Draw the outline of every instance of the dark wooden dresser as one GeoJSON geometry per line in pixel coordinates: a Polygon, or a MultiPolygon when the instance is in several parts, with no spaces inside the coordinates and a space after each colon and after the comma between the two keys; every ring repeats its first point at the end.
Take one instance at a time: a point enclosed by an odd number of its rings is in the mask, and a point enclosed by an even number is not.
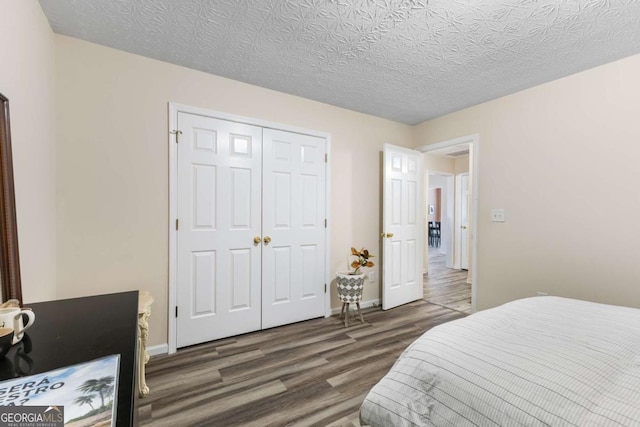
{"type": "Polygon", "coordinates": [[[117,416],[116,425],[120,427],[136,425],[137,414],[136,401],[137,396],[135,380],[136,376],[138,319],[138,291],[127,292],[30,304],[25,304],[36,313],[35,324],[26,332],[22,341],[12,347],[4,359],[0,359],[0,380],[36,374],[93,360],[107,355],[120,354],[120,364],[117,395],[117,416]]]}

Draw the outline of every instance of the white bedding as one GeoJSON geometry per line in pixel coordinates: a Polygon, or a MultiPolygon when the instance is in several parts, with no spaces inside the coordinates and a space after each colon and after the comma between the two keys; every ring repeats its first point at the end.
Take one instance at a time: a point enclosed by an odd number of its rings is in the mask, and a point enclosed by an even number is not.
{"type": "Polygon", "coordinates": [[[428,426],[640,426],[640,310],[554,297],[536,297],[516,301],[433,328],[408,347],[389,372],[369,393],[360,410],[361,425],[392,427],[416,425],[428,426]]]}

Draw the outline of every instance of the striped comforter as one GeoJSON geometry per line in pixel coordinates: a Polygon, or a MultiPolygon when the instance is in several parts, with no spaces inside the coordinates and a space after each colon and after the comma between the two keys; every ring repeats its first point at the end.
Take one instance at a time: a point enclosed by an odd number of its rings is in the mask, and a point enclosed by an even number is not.
{"type": "Polygon", "coordinates": [[[640,310],[554,297],[536,297],[516,301],[433,328],[408,347],[389,372],[369,393],[360,410],[361,423],[373,426],[580,426],[640,426],[640,310]]]}

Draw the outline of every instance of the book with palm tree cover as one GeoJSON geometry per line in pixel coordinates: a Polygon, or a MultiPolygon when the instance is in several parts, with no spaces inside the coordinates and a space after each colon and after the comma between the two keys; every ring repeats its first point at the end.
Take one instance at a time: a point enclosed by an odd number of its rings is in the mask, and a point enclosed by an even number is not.
{"type": "Polygon", "coordinates": [[[0,382],[0,406],[48,406],[63,408],[65,426],[95,426],[102,427],[115,425],[117,400],[117,382],[119,371],[120,355],[111,355],[99,359],[30,376],[0,382]]]}

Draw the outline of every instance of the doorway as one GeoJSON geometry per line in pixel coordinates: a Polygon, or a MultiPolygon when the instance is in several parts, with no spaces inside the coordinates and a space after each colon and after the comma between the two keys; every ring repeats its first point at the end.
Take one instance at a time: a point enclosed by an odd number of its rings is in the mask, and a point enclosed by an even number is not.
{"type": "Polygon", "coordinates": [[[479,139],[477,135],[472,135],[417,148],[424,153],[426,198],[425,209],[425,230],[424,253],[425,275],[424,288],[425,300],[465,313],[475,312],[475,250],[477,237],[473,227],[474,220],[477,216],[477,166],[479,139]]]}
{"type": "Polygon", "coordinates": [[[467,280],[468,274],[468,267],[464,260],[468,260],[468,245],[462,245],[461,242],[468,242],[465,238],[467,220],[465,200],[462,195],[468,194],[460,183],[468,181],[468,175],[455,175],[450,173],[430,172],[428,176],[427,208],[428,234],[428,256],[427,273],[423,279],[424,299],[428,302],[467,314],[471,314],[471,287],[467,280]]]}
{"type": "Polygon", "coordinates": [[[453,268],[454,256],[454,250],[455,204],[455,183],[454,174],[430,171],[428,175],[427,210],[427,249],[429,252],[429,258],[435,255],[443,255],[442,261],[447,268],[453,268]]]}

